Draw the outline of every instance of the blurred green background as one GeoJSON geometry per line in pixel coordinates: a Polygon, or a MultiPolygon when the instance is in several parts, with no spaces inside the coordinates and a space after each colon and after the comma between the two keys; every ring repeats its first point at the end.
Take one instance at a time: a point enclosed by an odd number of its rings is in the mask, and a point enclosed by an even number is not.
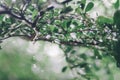
{"type": "MultiPolygon", "coordinates": [[[[0,80],[80,80],[83,78],[77,78],[75,77],[81,76],[76,74],[76,69],[71,70],[67,69],[67,71],[63,73],[61,70],[66,65],[68,65],[65,60],[65,57],[63,52],[59,47],[58,45],[52,43],[44,42],[37,42],[35,43],[26,41],[19,38],[12,38],[5,40],[2,44],[2,50],[0,50],[0,80]]],[[[101,59],[103,60],[96,59],[92,59],[93,55],[94,56],[92,52],[89,50],[85,48],[75,48],[78,49],[79,54],[83,54],[84,53],[87,57],[86,61],[92,64],[93,67],[90,68],[93,73],[89,73],[91,76],[94,72],[94,75],[99,78],[98,80],[119,80],[120,78],[119,74],[120,75],[119,71],[120,71],[116,66],[115,60],[111,57],[109,56],[105,56],[101,59]]],[[[83,70],[83,68],[79,68],[81,69],[78,69],[81,74],[85,74],[85,72],[83,70]]],[[[92,80],[97,80],[93,78],[92,80]]],[[[85,80],[87,79],[82,79],[85,80]]]]}
{"type": "Polygon", "coordinates": [[[21,39],[19,38],[12,38],[5,40],[2,44],[2,50],[0,50],[0,80],[64,80],[71,79],[73,77],[70,71],[66,72],[67,73],[62,73],[61,71],[62,67],[66,65],[66,64],[63,53],[59,48],[58,45],[46,42],[37,42],[33,44],[33,42],[29,42],[21,39]]]}

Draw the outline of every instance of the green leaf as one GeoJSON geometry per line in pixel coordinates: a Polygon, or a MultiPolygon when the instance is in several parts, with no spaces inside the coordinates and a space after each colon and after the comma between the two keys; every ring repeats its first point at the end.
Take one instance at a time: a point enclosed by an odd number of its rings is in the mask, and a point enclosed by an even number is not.
{"type": "Polygon", "coordinates": [[[2,14],[0,17],[0,22],[3,21],[4,16],[2,14]]]}
{"type": "Polygon", "coordinates": [[[115,9],[118,9],[119,7],[119,0],[118,0],[113,4],[115,9]]]}
{"type": "Polygon", "coordinates": [[[116,66],[120,68],[120,53],[119,55],[120,51],[120,40],[118,40],[118,41],[114,43],[114,48],[113,46],[114,54],[113,55],[115,59],[117,62],[116,64],[118,65],[116,66]]]}
{"type": "Polygon", "coordinates": [[[108,23],[109,24],[113,24],[113,20],[109,18],[103,16],[99,16],[96,21],[98,24],[103,24],[108,23]]]}
{"type": "Polygon", "coordinates": [[[89,64],[84,62],[78,65],[82,68],[87,66],[89,64]]]}
{"type": "Polygon", "coordinates": [[[81,0],[81,9],[84,9],[85,8],[86,0],[81,0]]]}
{"type": "Polygon", "coordinates": [[[50,31],[54,32],[55,26],[51,25],[47,27],[49,27],[48,31],[50,28],[50,31]]]}
{"type": "Polygon", "coordinates": [[[94,49],[95,58],[96,56],[98,59],[102,59],[102,56],[98,50],[99,49],[94,49]]]}
{"type": "Polygon", "coordinates": [[[113,17],[114,23],[120,31],[120,10],[118,10],[116,11],[115,12],[113,17]]]}
{"type": "Polygon", "coordinates": [[[66,66],[62,68],[62,72],[65,72],[66,71],[68,67],[66,66]]]}
{"type": "Polygon", "coordinates": [[[67,13],[73,10],[74,9],[70,6],[69,6],[65,8],[59,13],[63,14],[61,13],[67,13]]]}
{"type": "Polygon", "coordinates": [[[83,53],[84,54],[80,54],[79,57],[85,60],[87,60],[87,56],[83,53]]]}
{"type": "Polygon", "coordinates": [[[78,26],[78,25],[77,21],[73,21],[72,24],[76,26],[78,26]]]}
{"type": "Polygon", "coordinates": [[[70,27],[72,20],[68,20],[66,24],[67,28],[70,27]]]}
{"type": "Polygon", "coordinates": [[[71,18],[70,20],[64,20],[62,24],[61,23],[62,26],[66,31],[70,29],[70,26],[72,22],[71,18]]]}
{"type": "Polygon", "coordinates": [[[58,32],[58,28],[57,27],[53,27],[53,32],[56,33],[58,32]]]}
{"type": "Polygon", "coordinates": [[[38,13],[38,12],[35,8],[32,14],[32,18],[34,18],[38,13]]]}
{"type": "Polygon", "coordinates": [[[72,49],[74,47],[68,46],[65,50],[64,52],[67,53],[69,53],[72,49]]]}
{"type": "Polygon", "coordinates": [[[81,0],[82,3],[86,4],[86,0],[81,0]]]}
{"type": "Polygon", "coordinates": [[[81,9],[83,10],[85,6],[86,2],[86,0],[80,0],[82,1],[78,1],[77,4],[80,4],[81,9]]]}
{"type": "Polygon", "coordinates": [[[71,53],[71,54],[75,54],[76,52],[76,50],[72,50],[71,53]]]}
{"type": "Polygon", "coordinates": [[[91,10],[94,6],[94,3],[90,2],[89,2],[86,7],[85,10],[85,12],[87,12],[91,10]]]}

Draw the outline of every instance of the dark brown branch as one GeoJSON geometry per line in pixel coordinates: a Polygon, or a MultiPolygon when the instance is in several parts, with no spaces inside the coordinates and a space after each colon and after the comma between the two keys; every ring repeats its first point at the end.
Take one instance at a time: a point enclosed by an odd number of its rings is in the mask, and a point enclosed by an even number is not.
{"type": "Polygon", "coordinates": [[[62,2],[61,3],[61,4],[65,4],[70,2],[71,1],[73,0],[66,0],[62,2]]]}
{"type": "Polygon", "coordinates": [[[22,13],[20,13],[20,15],[17,14],[11,11],[13,10],[4,5],[0,5],[0,7],[3,9],[1,10],[0,11],[0,16],[2,14],[6,14],[10,15],[10,16],[15,18],[19,20],[24,20],[27,24],[31,25],[33,23],[31,22],[25,18],[24,14],[22,13]]]}
{"type": "MultiPolygon", "coordinates": [[[[73,46],[85,46],[89,45],[94,46],[101,44],[99,43],[101,42],[96,43],[92,42],[90,43],[86,43],[75,41],[62,41],[61,39],[60,44],[61,44],[73,46]],[[87,45],[86,45],[86,44],[87,44],[87,45]]],[[[31,36],[25,35],[11,35],[6,37],[5,37],[1,39],[0,40],[0,41],[13,37],[25,37],[29,39],[31,40],[29,41],[32,41],[31,36]]],[[[54,39],[50,39],[43,37],[40,37],[34,41],[43,41],[54,42],[55,44],[54,39]]]]}
{"type": "Polygon", "coordinates": [[[29,25],[31,25],[33,23],[31,22],[30,21],[26,19],[24,15],[19,15],[14,13],[10,10],[11,11],[5,10],[2,11],[0,11],[0,16],[2,14],[6,14],[10,15],[10,16],[15,18],[19,20],[23,20],[29,25]]]}
{"type": "Polygon", "coordinates": [[[16,14],[8,10],[1,10],[0,12],[0,16],[2,14],[7,14],[13,17],[21,20],[22,18],[16,14]]]}
{"type": "Polygon", "coordinates": [[[21,19],[19,20],[23,20],[30,26],[32,26],[33,23],[26,19],[26,18],[23,13],[20,13],[21,19]]]}
{"type": "MultiPolygon", "coordinates": [[[[69,41],[60,40],[60,42],[58,42],[59,44],[71,45],[71,46],[81,46],[81,45],[84,45],[85,46],[93,45],[93,46],[101,44],[102,42],[98,41],[98,40],[94,39],[94,37],[93,38],[89,38],[89,37],[88,38],[87,37],[86,38],[80,38],[81,39],[81,41],[71,40],[69,41]],[[86,42],[84,41],[85,40],[89,39],[90,42],[86,42]],[[93,41],[92,39],[94,39],[93,41]],[[91,40],[92,40],[92,41],[91,40]]],[[[38,41],[41,40],[41,38],[43,39],[43,42],[45,40],[45,41],[54,42],[55,41],[55,39],[47,39],[45,36],[44,37],[38,37],[38,39],[35,40],[38,41]]],[[[62,34],[66,34],[64,32],[62,34]]]]}
{"type": "Polygon", "coordinates": [[[4,11],[0,11],[0,15],[3,14],[9,14],[9,11],[2,10],[4,11]]]}

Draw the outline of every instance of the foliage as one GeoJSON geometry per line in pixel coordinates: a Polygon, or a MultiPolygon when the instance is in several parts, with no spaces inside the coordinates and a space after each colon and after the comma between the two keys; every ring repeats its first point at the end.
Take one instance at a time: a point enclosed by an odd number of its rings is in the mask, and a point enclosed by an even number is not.
{"type": "MultiPolygon", "coordinates": [[[[1,42],[8,38],[13,37],[21,37],[28,40],[33,41],[37,41],[41,40],[46,41],[57,43],[64,52],[65,54],[66,60],[69,65],[64,67],[61,72],[65,72],[68,68],[72,70],[73,69],[79,69],[84,68],[85,73],[81,74],[80,72],[76,71],[77,75],[80,75],[86,79],[91,80],[95,79],[99,80],[98,76],[95,74],[93,70],[98,70],[98,69],[97,65],[90,61],[97,60],[95,59],[101,60],[108,56],[112,59],[113,56],[119,68],[120,66],[120,58],[119,51],[120,53],[119,46],[120,42],[119,37],[120,30],[119,21],[119,17],[120,15],[119,10],[116,11],[114,17],[108,17],[100,15],[95,19],[91,18],[89,15],[89,11],[91,11],[94,7],[94,0],[89,2],[86,0],[78,0],[80,1],[74,0],[76,1],[69,0],[62,2],[61,5],[55,4],[61,7],[57,7],[54,5],[51,6],[47,5],[48,3],[41,0],[18,0],[14,1],[10,0],[1,0],[0,7],[0,38],[1,42]],[[75,46],[88,48],[86,49],[91,50],[93,51],[89,51],[95,54],[92,56],[87,56],[86,54],[82,54],[77,51],[75,46]],[[91,64],[92,68],[89,68],[91,64]],[[77,6],[73,5],[76,4],[77,6]],[[83,61],[80,60],[82,59],[83,61]]],[[[118,9],[119,5],[119,0],[118,0],[113,4],[114,8],[114,9],[118,9]]]]}

